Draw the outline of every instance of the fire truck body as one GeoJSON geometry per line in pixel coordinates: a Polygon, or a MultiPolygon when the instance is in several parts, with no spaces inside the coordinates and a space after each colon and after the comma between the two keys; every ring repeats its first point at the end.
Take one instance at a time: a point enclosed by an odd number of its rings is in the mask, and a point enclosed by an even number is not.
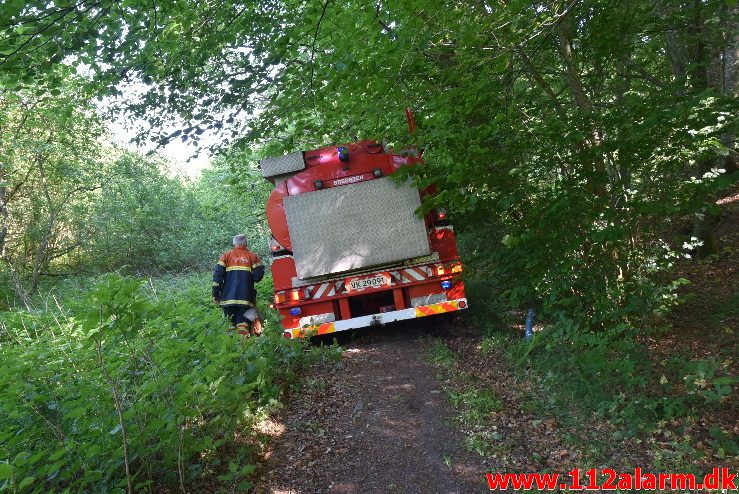
{"type": "Polygon", "coordinates": [[[374,141],[360,142],[292,154],[260,161],[261,173],[276,186],[267,202],[267,218],[271,233],[271,267],[275,289],[275,307],[281,315],[286,337],[301,337],[370,326],[464,309],[467,305],[453,228],[445,222],[444,214],[434,210],[422,218],[415,213],[426,191],[420,192],[409,184],[399,184],[389,177],[401,167],[421,164],[420,158],[386,153],[381,144],[374,141]]]}

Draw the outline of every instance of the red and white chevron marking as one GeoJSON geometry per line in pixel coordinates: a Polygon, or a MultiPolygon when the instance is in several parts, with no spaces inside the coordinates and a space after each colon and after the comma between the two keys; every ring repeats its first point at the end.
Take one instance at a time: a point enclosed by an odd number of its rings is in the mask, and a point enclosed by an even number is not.
{"type": "Polygon", "coordinates": [[[429,268],[422,266],[420,267],[407,268],[396,271],[391,271],[391,274],[396,282],[405,283],[410,283],[427,280],[430,276],[429,268]]]}
{"type": "Polygon", "coordinates": [[[313,285],[309,287],[312,299],[316,299],[324,297],[330,297],[334,296],[341,291],[344,283],[342,279],[341,281],[336,281],[313,285]]]}
{"type": "MultiPolygon", "coordinates": [[[[418,267],[406,268],[400,270],[390,271],[394,284],[398,284],[413,283],[426,280],[431,277],[430,268],[423,266],[418,267]]],[[[322,298],[332,297],[344,291],[344,280],[340,280],[307,286],[310,294],[310,299],[314,300],[322,298]]]]}

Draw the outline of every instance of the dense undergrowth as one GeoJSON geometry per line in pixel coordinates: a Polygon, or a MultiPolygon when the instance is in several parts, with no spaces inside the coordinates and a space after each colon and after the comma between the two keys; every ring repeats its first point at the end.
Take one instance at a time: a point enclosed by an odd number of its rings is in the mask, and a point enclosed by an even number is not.
{"type": "Polygon", "coordinates": [[[207,278],[201,275],[153,281],[108,275],[100,277],[91,289],[71,289],[39,298],[44,309],[0,312],[0,359],[3,363],[0,386],[0,492],[143,492],[184,485],[209,476],[246,488],[253,468],[246,442],[237,443],[237,431],[245,429],[264,412],[277,404],[282,390],[302,365],[322,354],[320,349],[308,349],[302,341],[285,340],[270,319],[263,337],[245,339],[229,331],[220,311],[209,304],[207,278]]]}
{"type": "MultiPolygon", "coordinates": [[[[476,311],[470,314],[470,323],[483,331],[479,358],[484,361],[492,355],[504,355],[508,365],[518,369],[518,378],[536,383],[526,401],[528,409],[557,418],[563,423],[578,427],[592,418],[607,419],[612,432],[585,446],[599,455],[609,450],[608,441],[663,435],[671,455],[655,455],[655,462],[662,456],[666,466],[694,469],[700,460],[724,462],[739,456],[735,432],[731,430],[731,400],[735,399],[739,380],[731,370],[736,358],[736,347],[716,345],[704,359],[689,355],[688,349],[673,348],[668,357],[652,354],[645,333],[656,339],[664,337],[665,325],[636,329],[625,327],[596,331],[576,326],[570,321],[543,321],[530,340],[522,339],[523,314],[516,311],[506,313],[499,300],[494,297],[495,290],[488,283],[468,282],[470,300],[476,311]],[[705,437],[692,437],[687,433],[695,423],[701,423],[705,437]],[[713,414],[713,420],[703,420],[713,414]]],[[[451,354],[443,348],[435,348],[432,356],[444,356],[447,363],[451,354]]],[[[467,394],[480,391],[467,389],[467,394]]]]}

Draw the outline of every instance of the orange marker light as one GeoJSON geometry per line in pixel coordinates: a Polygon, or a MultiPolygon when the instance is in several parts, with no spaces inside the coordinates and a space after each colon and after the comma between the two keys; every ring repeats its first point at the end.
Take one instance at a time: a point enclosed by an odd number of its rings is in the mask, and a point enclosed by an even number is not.
{"type": "Polygon", "coordinates": [[[443,276],[446,272],[445,267],[442,265],[438,265],[435,267],[436,275],[439,276],[443,276]]]}

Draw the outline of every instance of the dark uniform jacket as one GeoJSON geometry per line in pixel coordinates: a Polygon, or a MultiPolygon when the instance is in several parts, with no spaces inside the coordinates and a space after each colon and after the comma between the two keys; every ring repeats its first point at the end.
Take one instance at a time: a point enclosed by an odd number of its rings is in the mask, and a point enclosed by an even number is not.
{"type": "Polygon", "coordinates": [[[213,298],[220,300],[220,306],[256,306],[256,292],[254,284],[262,279],[264,274],[264,268],[258,256],[244,247],[239,246],[224,254],[214,268],[212,294],[213,298]]]}

